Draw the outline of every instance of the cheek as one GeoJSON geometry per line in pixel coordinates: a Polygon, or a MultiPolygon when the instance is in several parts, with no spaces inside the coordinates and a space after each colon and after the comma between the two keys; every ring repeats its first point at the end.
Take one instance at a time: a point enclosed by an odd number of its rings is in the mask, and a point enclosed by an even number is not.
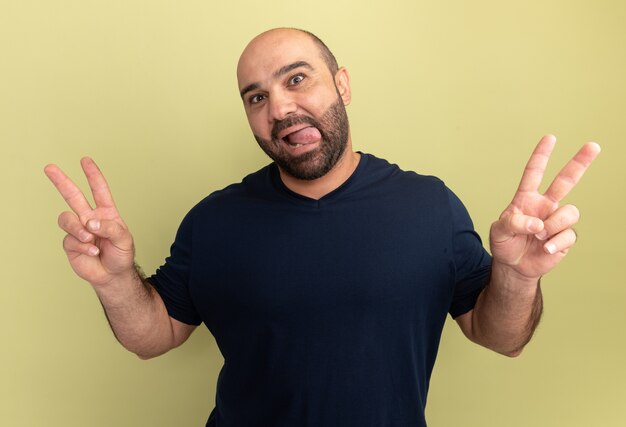
{"type": "Polygon", "coordinates": [[[248,122],[251,129],[254,134],[266,139],[269,139],[270,131],[269,124],[268,126],[267,120],[263,120],[260,114],[256,113],[252,113],[247,115],[248,122]]]}
{"type": "Polygon", "coordinates": [[[319,119],[327,109],[337,101],[338,95],[333,86],[333,90],[326,88],[322,91],[306,94],[308,95],[302,97],[298,102],[300,106],[306,113],[319,119]]]}

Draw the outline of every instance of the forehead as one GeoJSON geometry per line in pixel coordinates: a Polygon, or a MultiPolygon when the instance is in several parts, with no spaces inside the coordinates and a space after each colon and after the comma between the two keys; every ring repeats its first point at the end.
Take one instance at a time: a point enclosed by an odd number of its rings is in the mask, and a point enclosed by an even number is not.
{"type": "Polygon", "coordinates": [[[315,68],[323,66],[323,60],[318,46],[308,35],[294,30],[280,30],[262,34],[251,41],[242,54],[237,67],[237,76],[240,89],[253,82],[262,82],[270,79],[277,70],[286,65],[302,61],[306,62],[315,68]]]}

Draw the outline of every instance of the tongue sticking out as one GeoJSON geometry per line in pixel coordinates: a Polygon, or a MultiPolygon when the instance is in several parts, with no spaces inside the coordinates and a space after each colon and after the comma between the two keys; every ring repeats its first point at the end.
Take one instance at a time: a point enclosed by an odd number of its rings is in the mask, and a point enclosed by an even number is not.
{"type": "Polygon", "coordinates": [[[285,139],[289,144],[306,144],[314,142],[321,139],[321,135],[318,129],[314,127],[307,127],[292,133],[286,136],[285,139]]]}

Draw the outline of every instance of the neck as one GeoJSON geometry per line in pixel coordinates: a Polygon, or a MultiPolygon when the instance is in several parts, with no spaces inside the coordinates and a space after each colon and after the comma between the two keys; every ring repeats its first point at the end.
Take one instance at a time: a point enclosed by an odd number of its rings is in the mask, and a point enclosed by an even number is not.
{"type": "Polygon", "coordinates": [[[337,162],[337,163],[326,175],[314,180],[301,180],[293,177],[287,174],[281,169],[279,169],[281,179],[287,188],[294,192],[311,199],[318,200],[336,189],[344,183],[352,174],[355,170],[359,162],[360,154],[352,151],[351,147],[349,144],[344,153],[337,162]]]}

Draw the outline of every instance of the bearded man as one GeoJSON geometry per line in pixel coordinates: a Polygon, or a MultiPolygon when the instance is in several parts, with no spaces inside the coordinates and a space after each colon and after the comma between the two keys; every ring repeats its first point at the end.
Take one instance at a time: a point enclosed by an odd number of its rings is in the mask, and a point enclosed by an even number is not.
{"type": "Polygon", "coordinates": [[[207,197],[186,214],[165,264],[146,280],[135,268],[133,239],[114,204],[107,183],[92,159],[81,160],[97,206],[93,209],[72,181],[55,165],[46,166],[46,173],[73,210],[60,214],[59,225],[67,234],[63,245],[73,270],[94,287],[116,336],[125,347],[142,358],[155,357],[183,343],[198,324],[204,323],[214,336],[225,361],[218,380],[216,404],[206,426],[250,427],[307,426],[426,426],[424,411],[429,383],[444,322],[449,312],[469,339],[504,355],[517,356],[530,339],[543,311],[539,279],[557,265],[577,239],[572,227],[580,218],[577,208],[559,202],[576,184],[600,150],[596,143],[587,143],[561,171],[543,195],[537,191],[556,138],[550,135],[543,137],[529,160],[517,193],[490,230],[491,256],[485,251],[460,200],[438,179],[404,171],[374,155],[354,152],[345,107],[351,100],[349,75],[319,38],[303,30],[273,29],[254,38],[241,54],[237,69],[240,96],[255,140],[274,162],[237,183],[207,197]]]}

